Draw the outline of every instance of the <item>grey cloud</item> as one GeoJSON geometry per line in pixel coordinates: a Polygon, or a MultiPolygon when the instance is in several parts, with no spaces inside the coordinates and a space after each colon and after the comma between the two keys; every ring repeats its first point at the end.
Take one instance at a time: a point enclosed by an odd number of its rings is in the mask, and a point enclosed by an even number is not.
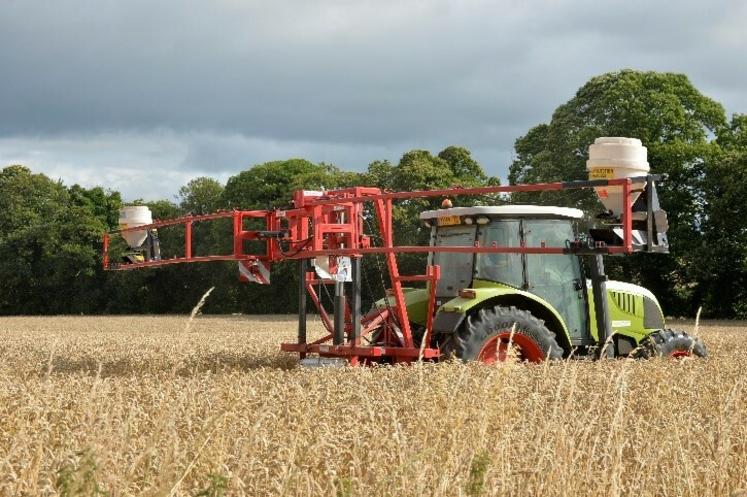
{"type": "Polygon", "coordinates": [[[689,0],[667,2],[574,0],[570,1],[383,1],[355,2],[331,0],[259,2],[220,0],[209,2],[167,0],[159,1],[7,0],[0,5],[0,69],[0,165],[11,158],[28,159],[51,171],[54,164],[114,163],[156,161],[163,175],[173,175],[160,188],[174,192],[173,181],[200,171],[222,175],[264,160],[303,156],[358,170],[377,158],[395,159],[405,150],[416,147],[437,150],[453,142],[472,148],[491,174],[504,175],[514,140],[531,126],[549,119],[552,111],[592,75],[625,67],[685,72],[702,91],[723,102],[729,112],[747,111],[747,95],[744,91],[747,7],[742,2],[689,0]],[[44,152],[44,162],[30,151],[8,150],[11,142],[44,152]],[[103,140],[110,142],[107,153],[92,152],[91,144],[103,140]]]}

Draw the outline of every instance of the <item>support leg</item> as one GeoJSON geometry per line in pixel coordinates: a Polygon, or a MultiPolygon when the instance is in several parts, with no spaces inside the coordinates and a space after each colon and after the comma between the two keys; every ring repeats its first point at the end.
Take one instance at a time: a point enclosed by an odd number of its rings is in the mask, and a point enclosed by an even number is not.
{"type": "Polygon", "coordinates": [[[357,345],[359,344],[361,332],[361,273],[362,257],[354,257],[351,259],[352,267],[352,320],[352,329],[351,342],[357,345]]]}
{"type": "MultiPolygon", "coordinates": [[[[299,259],[299,271],[298,275],[299,279],[298,296],[298,344],[307,344],[307,314],[306,305],[307,301],[306,296],[306,285],[307,259],[299,259]]],[[[300,356],[301,360],[306,357],[306,353],[301,351],[300,356]]]]}
{"type": "Polygon", "coordinates": [[[613,358],[615,353],[614,344],[610,344],[604,349],[606,342],[612,334],[609,316],[606,283],[608,279],[604,269],[603,255],[594,255],[590,261],[591,271],[592,293],[593,293],[596,321],[600,350],[600,358],[604,356],[608,358],[613,358]]]}
{"type": "Polygon", "coordinates": [[[334,311],[334,322],[333,345],[341,345],[344,343],[345,321],[345,311],[346,301],[344,291],[344,282],[338,282],[335,282],[334,311]]]}

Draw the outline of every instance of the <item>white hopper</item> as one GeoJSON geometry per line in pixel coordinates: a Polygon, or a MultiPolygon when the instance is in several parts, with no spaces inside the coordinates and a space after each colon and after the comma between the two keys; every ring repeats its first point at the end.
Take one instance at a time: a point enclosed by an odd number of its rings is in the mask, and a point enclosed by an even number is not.
{"type": "MultiPolygon", "coordinates": [[[[145,225],[152,224],[152,214],[150,210],[147,206],[129,206],[119,209],[119,219],[118,223],[120,229],[125,229],[145,225]]],[[[131,248],[135,249],[140,247],[145,241],[147,237],[147,230],[139,230],[120,233],[131,248]]]]}
{"type": "MultiPolygon", "coordinates": [[[[646,176],[650,170],[647,160],[647,150],[639,139],[620,137],[599,137],[589,148],[589,158],[587,162],[587,168],[590,180],[603,179],[616,179],[629,177],[646,176]]],[[[597,195],[606,208],[615,216],[620,216],[623,206],[622,186],[608,186],[595,188],[597,195]]],[[[643,190],[646,182],[634,182],[633,190],[643,190]]],[[[631,205],[640,196],[640,192],[631,194],[631,205]]]]}

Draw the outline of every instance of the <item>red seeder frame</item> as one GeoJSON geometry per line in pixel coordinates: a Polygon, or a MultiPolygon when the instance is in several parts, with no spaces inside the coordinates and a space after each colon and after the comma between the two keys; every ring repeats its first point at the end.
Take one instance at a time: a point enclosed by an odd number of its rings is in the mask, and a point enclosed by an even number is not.
{"type": "Polygon", "coordinates": [[[282,343],[281,350],[299,353],[302,358],[311,352],[326,357],[344,357],[354,364],[360,361],[387,359],[394,362],[438,358],[440,353],[438,348],[415,346],[409,321],[402,282],[426,282],[430,292],[428,316],[422,343],[429,344],[435,310],[435,290],[440,274],[439,266],[427,266],[424,275],[404,276],[399,273],[396,254],[440,252],[554,254],[568,253],[568,247],[492,247],[478,246],[440,247],[395,245],[393,233],[393,201],[434,197],[450,197],[520,192],[560,191],[574,189],[621,186],[624,205],[622,211],[623,242],[621,246],[597,247],[601,254],[629,254],[633,252],[631,197],[633,180],[641,178],[595,180],[465,188],[453,188],[406,192],[386,192],[370,187],[356,187],[320,192],[295,191],[291,208],[270,210],[234,210],[205,215],[183,217],[103,234],[103,265],[105,270],[130,270],[174,264],[233,260],[248,263],[255,261],[270,264],[287,260],[306,260],[322,256],[360,258],[366,255],[379,254],[384,256],[391,286],[387,293],[394,302],[385,309],[375,310],[360,318],[360,309],[345,308],[345,339],[343,343],[333,343],[334,325],[314,289],[315,284],[330,284],[334,281],[317,279],[315,272],[304,272],[302,287],[317,308],[328,335],[308,344],[305,338],[305,314],[302,334],[300,322],[298,343],[282,343]],[[185,232],[184,255],[168,259],[112,264],[109,259],[110,236],[124,232],[156,229],[183,225],[185,232]],[[193,255],[193,223],[233,218],[233,253],[222,255],[193,255]],[[371,204],[381,238],[381,246],[372,246],[370,237],[364,230],[365,215],[364,205],[371,204]],[[385,346],[362,344],[361,337],[378,329],[383,330],[385,346]],[[245,241],[264,241],[264,250],[262,254],[245,252],[245,241]],[[244,230],[245,219],[264,219],[264,230],[244,230]],[[401,334],[401,340],[394,336],[395,327],[401,334]]]}

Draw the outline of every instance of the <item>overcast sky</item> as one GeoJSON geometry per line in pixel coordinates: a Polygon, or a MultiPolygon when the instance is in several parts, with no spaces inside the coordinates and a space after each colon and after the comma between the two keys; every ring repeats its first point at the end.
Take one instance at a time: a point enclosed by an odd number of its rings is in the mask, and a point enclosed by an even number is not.
{"type": "Polygon", "coordinates": [[[70,184],[101,185],[123,192],[125,198],[171,198],[188,179],[206,174],[222,180],[258,162],[295,157],[330,162],[346,169],[361,170],[374,159],[397,160],[407,149],[426,148],[435,152],[452,143],[468,147],[490,174],[506,177],[514,140],[535,124],[548,121],[552,112],[593,75],[623,68],[684,72],[702,92],[723,103],[728,113],[747,112],[747,2],[741,1],[513,1],[355,1],[123,0],[0,0],[0,167],[18,162],[70,184]]]}

